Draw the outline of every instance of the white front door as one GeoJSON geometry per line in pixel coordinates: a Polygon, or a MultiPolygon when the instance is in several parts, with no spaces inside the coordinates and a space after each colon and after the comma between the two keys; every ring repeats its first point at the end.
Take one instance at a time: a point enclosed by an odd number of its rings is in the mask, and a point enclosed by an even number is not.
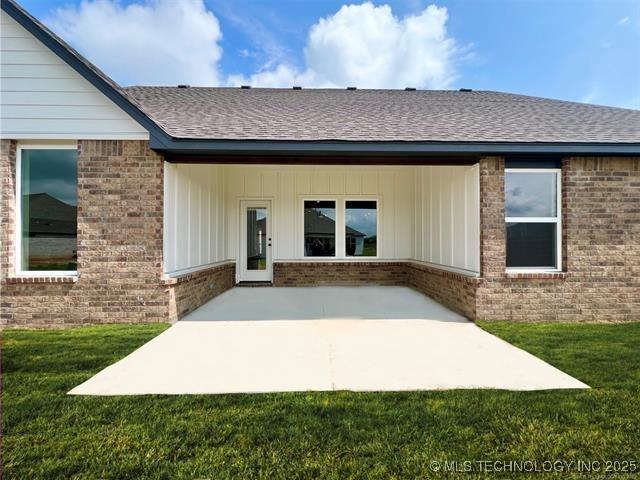
{"type": "Polygon", "coordinates": [[[239,264],[239,281],[272,281],[272,271],[271,206],[270,201],[240,201],[240,241],[239,264]]]}

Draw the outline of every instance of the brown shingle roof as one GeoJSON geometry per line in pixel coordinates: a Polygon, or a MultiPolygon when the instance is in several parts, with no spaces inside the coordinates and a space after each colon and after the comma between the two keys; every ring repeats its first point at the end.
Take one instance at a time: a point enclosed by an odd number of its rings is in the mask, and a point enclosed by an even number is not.
{"type": "Polygon", "coordinates": [[[171,136],[178,138],[224,140],[249,140],[428,141],[461,142],[569,142],[640,143],[640,111],[488,91],[461,92],[457,91],[436,91],[308,89],[250,89],[226,88],[128,87],[123,91],[171,136]]]}

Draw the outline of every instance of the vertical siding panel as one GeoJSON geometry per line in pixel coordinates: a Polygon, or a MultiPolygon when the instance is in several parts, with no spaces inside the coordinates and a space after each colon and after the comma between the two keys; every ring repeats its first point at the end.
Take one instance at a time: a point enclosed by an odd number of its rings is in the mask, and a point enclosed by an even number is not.
{"type": "Polygon", "coordinates": [[[423,260],[423,227],[424,205],[422,200],[423,190],[423,167],[415,167],[414,184],[414,229],[415,233],[414,250],[415,254],[413,258],[417,258],[419,260],[423,260]]]}
{"type": "Polygon", "coordinates": [[[311,174],[306,167],[304,171],[297,171],[295,180],[296,190],[297,194],[306,195],[311,194],[312,190],[311,189],[311,174]]]}
{"type": "Polygon", "coordinates": [[[453,176],[452,181],[452,265],[459,268],[465,268],[465,252],[466,248],[465,235],[466,227],[467,223],[466,218],[466,202],[465,191],[466,167],[456,167],[455,170],[452,169],[453,176]]]}
{"type": "Polygon", "coordinates": [[[329,190],[329,182],[328,173],[323,171],[314,171],[312,174],[312,193],[317,194],[326,194],[329,190]]]}
{"type": "Polygon", "coordinates": [[[433,244],[433,263],[442,263],[441,244],[441,199],[442,181],[440,169],[437,167],[432,167],[432,187],[433,195],[432,199],[433,211],[432,209],[433,218],[432,222],[433,232],[432,240],[433,244]]]}
{"type": "Polygon", "coordinates": [[[378,180],[378,173],[374,171],[365,171],[362,175],[362,194],[375,194],[379,191],[378,180]]]}
{"type": "Polygon", "coordinates": [[[275,168],[271,166],[263,173],[263,195],[267,197],[273,197],[277,195],[278,187],[278,183],[279,179],[277,170],[273,169],[275,168]]]}
{"type": "Polygon", "coordinates": [[[362,190],[362,176],[352,169],[351,169],[346,172],[345,179],[345,194],[357,195],[361,194],[362,190]]]}
{"type": "Polygon", "coordinates": [[[177,204],[176,215],[177,213],[176,246],[176,269],[186,268],[189,264],[188,252],[189,238],[189,181],[187,168],[180,166],[176,171],[177,204]]]}
{"type": "Polygon", "coordinates": [[[340,171],[333,171],[329,173],[329,194],[344,194],[344,185],[345,181],[344,176],[344,172],[340,171]]]}
{"type": "Polygon", "coordinates": [[[423,238],[425,239],[426,247],[424,250],[423,260],[431,262],[433,261],[432,252],[433,245],[432,236],[432,190],[431,183],[432,171],[431,167],[424,167],[424,179],[423,204],[425,204],[425,210],[426,218],[424,222],[423,238]]]}
{"type": "Polygon", "coordinates": [[[467,253],[467,268],[474,271],[479,271],[480,267],[479,248],[480,231],[479,230],[479,167],[477,164],[470,168],[469,183],[467,186],[468,195],[467,199],[468,203],[468,213],[469,213],[467,225],[468,230],[467,253]]]}
{"type": "Polygon", "coordinates": [[[300,200],[296,195],[297,187],[296,183],[297,175],[292,171],[284,169],[280,171],[280,185],[279,194],[275,206],[278,210],[274,212],[277,220],[278,230],[276,233],[277,238],[276,253],[277,258],[282,259],[290,259],[295,258],[298,254],[298,250],[302,251],[302,247],[298,243],[300,236],[300,224],[298,217],[301,212],[300,200]]]}
{"type": "Polygon", "coordinates": [[[175,237],[176,233],[175,216],[176,205],[175,186],[175,172],[170,163],[164,162],[164,180],[165,188],[164,211],[163,241],[164,255],[164,272],[175,270],[175,237]]]}
{"type": "Polygon", "coordinates": [[[440,246],[441,256],[440,264],[451,265],[451,246],[452,240],[451,235],[452,215],[451,208],[452,200],[451,177],[451,172],[449,168],[445,167],[438,167],[441,172],[442,183],[440,208],[441,234],[441,242],[440,246]]]}
{"type": "Polygon", "coordinates": [[[395,253],[396,244],[395,240],[396,236],[396,214],[394,193],[395,187],[395,172],[385,172],[384,178],[382,179],[381,192],[383,198],[382,219],[382,228],[381,232],[382,238],[380,239],[382,256],[388,258],[393,258],[395,253]]]}

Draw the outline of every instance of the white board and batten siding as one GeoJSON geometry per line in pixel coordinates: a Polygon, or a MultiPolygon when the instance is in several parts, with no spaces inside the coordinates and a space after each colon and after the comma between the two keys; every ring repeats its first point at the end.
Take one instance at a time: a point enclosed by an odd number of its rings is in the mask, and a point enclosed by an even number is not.
{"type": "Polygon", "coordinates": [[[479,236],[479,167],[475,166],[432,166],[418,167],[415,180],[416,188],[415,216],[416,226],[415,249],[414,259],[432,264],[477,274],[479,270],[480,255],[479,236]]]}
{"type": "MultiPolygon", "coordinates": [[[[339,204],[350,199],[374,199],[378,201],[378,258],[372,261],[414,260],[471,273],[479,271],[479,216],[478,167],[309,166],[207,165],[165,164],[165,271],[169,274],[178,274],[222,262],[236,260],[239,247],[240,200],[270,199],[272,204],[274,261],[304,261],[303,248],[303,203],[305,199],[335,199],[339,204]]],[[[325,258],[315,260],[332,261],[325,258]]]]}
{"type": "Polygon", "coordinates": [[[225,200],[224,167],[219,165],[173,164],[165,162],[164,215],[164,267],[165,273],[177,275],[219,263],[227,258],[225,248],[226,243],[225,234],[225,200]]]}
{"type": "Polygon", "coordinates": [[[1,10],[0,23],[0,137],[12,139],[50,139],[54,140],[79,139],[145,140],[149,138],[148,132],[127,114],[7,14],[1,10]]]}
{"type": "MultiPolygon", "coordinates": [[[[303,200],[334,200],[341,206],[345,200],[378,200],[378,259],[407,259],[412,257],[414,238],[413,209],[413,181],[414,169],[410,167],[368,166],[227,166],[226,177],[228,223],[227,248],[229,258],[235,258],[239,242],[238,236],[239,200],[263,198],[272,200],[273,250],[274,261],[311,260],[303,255],[303,200]]],[[[342,210],[338,208],[338,216],[342,210]]]]}

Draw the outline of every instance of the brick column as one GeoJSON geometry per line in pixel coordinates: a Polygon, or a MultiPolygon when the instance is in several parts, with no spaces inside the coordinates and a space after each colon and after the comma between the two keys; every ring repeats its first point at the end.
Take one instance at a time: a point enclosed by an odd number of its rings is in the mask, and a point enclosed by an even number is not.
{"type": "Polygon", "coordinates": [[[147,141],[80,141],[78,147],[78,282],[85,290],[82,301],[86,316],[94,322],[137,321],[167,321],[167,302],[165,289],[161,284],[162,269],[163,223],[163,157],[150,149],[147,141]]]}
{"type": "MultiPolygon", "coordinates": [[[[16,155],[17,141],[2,139],[0,142],[0,297],[2,294],[1,290],[4,286],[4,283],[7,276],[13,273],[14,269],[15,212],[15,196],[16,180],[15,175],[16,155]]],[[[3,308],[1,313],[5,313],[3,308]]]]}
{"type": "Polygon", "coordinates": [[[492,279],[503,278],[505,273],[506,257],[505,212],[504,189],[504,159],[500,157],[485,157],[480,160],[480,237],[481,277],[488,280],[492,279]]]}

